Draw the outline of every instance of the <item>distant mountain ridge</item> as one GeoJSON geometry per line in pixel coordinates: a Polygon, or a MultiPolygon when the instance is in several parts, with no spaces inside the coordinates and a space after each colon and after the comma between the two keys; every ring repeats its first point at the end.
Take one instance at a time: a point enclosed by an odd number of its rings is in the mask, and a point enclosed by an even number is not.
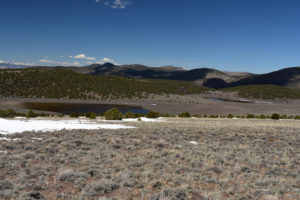
{"type": "Polygon", "coordinates": [[[239,80],[243,78],[251,76],[251,74],[246,72],[234,74],[231,74],[227,72],[223,72],[215,69],[206,68],[202,68],[189,70],[179,67],[170,66],[158,67],[150,67],[142,65],[135,64],[131,65],[114,65],[110,63],[103,64],[94,64],[89,66],[83,67],[77,68],[79,67],[72,67],[71,69],[76,72],[85,74],[98,75],[114,75],[126,77],[131,78],[136,78],[159,79],[178,80],[189,81],[200,81],[202,85],[206,79],[216,78],[224,80],[227,83],[239,80]]]}
{"type": "Polygon", "coordinates": [[[20,64],[8,63],[0,63],[0,69],[8,69],[6,68],[10,69],[9,68],[13,69],[20,68],[24,68],[33,67],[30,65],[24,65],[20,64]]]}
{"type": "MultiPolygon", "coordinates": [[[[296,89],[300,89],[300,67],[294,67],[286,68],[276,71],[264,74],[254,74],[246,72],[231,72],[221,71],[210,68],[201,68],[188,70],[180,67],[169,66],[157,67],[151,67],[139,64],[123,65],[115,65],[111,63],[105,63],[103,64],[94,64],[82,67],[67,67],[59,66],[73,71],[77,73],[98,76],[107,76],[111,75],[139,79],[161,79],[172,80],[191,81],[198,85],[217,89],[251,85],[273,85],[287,87],[296,89]]],[[[4,64],[0,64],[0,68],[25,68],[31,66],[27,66],[8,64],[4,64]]],[[[47,67],[37,67],[40,68],[49,68],[47,67]]]]}

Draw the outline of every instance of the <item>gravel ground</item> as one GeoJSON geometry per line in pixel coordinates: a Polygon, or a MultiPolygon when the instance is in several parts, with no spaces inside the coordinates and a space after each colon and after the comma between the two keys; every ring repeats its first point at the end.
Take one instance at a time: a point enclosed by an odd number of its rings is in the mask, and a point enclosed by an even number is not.
{"type": "Polygon", "coordinates": [[[244,200],[253,199],[278,200],[296,200],[300,198],[300,121],[290,120],[273,121],[269,120],[199,119],[176,119],[169,119],[165,122],[125,122],[124,124],[138,127],[134,129],[110,130],[67,130],[55,132],[28,132],[4,136],[0,136],[0,199],[20,199],[24,200],[37,199],[106,199],[115,200],[120,199],[173,200],[189,199],[200,200],[209,199],[213,200],[234,199],[244,200]]]}

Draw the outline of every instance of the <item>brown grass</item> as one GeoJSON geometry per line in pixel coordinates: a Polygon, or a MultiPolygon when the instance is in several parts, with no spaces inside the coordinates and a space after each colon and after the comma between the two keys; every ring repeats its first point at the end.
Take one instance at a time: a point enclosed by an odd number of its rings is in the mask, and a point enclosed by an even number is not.
{"type": "Polygon", "coordinates": [[[201,119],[174,119],[163,122],[135,122],[127,123],[138,128],[129,130],[63,131],[51,133],[30,132],[8,136],[21,139],[13,142],[0,140],[0,149],[8,153],[0,153],[0,199],[128,199],[209,199],[213,200],[230,199],[241,199],[292,200],[300,199],[300,122],[292,120],[282,120],[278,121],[266,120],[201,119]],[[189,143],[196,140],[197,145],[189,143]],[[33,140],[37,137],[43,140],[33,140]]]}

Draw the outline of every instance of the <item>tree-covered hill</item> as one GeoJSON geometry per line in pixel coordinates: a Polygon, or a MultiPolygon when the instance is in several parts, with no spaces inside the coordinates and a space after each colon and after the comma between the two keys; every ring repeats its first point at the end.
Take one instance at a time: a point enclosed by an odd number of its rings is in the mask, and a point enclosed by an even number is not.
{"type": "MultiPolygon", "coordinates": [[[[192,94],[198,94],[216,90],[211,88],[197,85],[194,81],[165,80],[161,79],[145,79],[129,78],[111,75],[97,76],[88,74],[76,73],[68,68],[60,67],[51,68],[43,67],[36,68],[16,69],[4,69],[0,70],[0,97],[35,98],[55,98],[78,99],[105,99],[128,98],[139,97],[137,98],[147,97],[151,94],[177,94],[181,95],[192,94]]],[[[218,90],[225,92],[237,92],[240,97],[263,99],[300,99],[300,90],[268,84],[269,85],[247,85],[235,87],[224,88],[218,90]]]]}
{"type": "Polygon", "coordinates": [[[231,92],[237,92],[237,94],[241,97],[249,98],[262,99],[270,99],[268,100],[275,99],[300,99],[300,90],[296,89],[288,88],[280,86],[272,85],[248,85],[244,86],[232,87],[230,88],[222,89],[222,91],[231,92]]]}
{"type": "Polygon", "coordinates": [[[5,97],[21,97],[44,98],[59,98],[82,99],[109,98],[121,98],[146,97],[150,94],[189,94],[202,93],[208,90],[207,88],[195,85],[191,82],[180,81],[162,80],[135,79],[113,76],[95,76],[73,72],[65,68],[29,68],[25,69],[8,69],[0,70],[0,96],[5,97]]]}

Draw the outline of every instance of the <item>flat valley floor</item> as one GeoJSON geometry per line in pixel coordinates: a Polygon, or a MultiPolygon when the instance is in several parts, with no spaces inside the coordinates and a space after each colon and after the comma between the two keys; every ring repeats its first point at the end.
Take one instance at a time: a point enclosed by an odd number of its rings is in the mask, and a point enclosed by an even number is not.
{"type": "Polygon", "coordinates": [[[0,134],[0,199],[102,199],[119,200],[123,199],[176,200],[190,199],[199,200],[215,200],[232,199],[246,200],[250,199],[275,200],[295,200],[300,199],[300,121],[290,120],[226,119],[192,119],[166,118],[159,122],[122,122],[122,124],[137,127],[133,129],[107,130],[103,129],[95,130],[66,130],[54,132],[28,132],[4,136],[0,134]]]}

